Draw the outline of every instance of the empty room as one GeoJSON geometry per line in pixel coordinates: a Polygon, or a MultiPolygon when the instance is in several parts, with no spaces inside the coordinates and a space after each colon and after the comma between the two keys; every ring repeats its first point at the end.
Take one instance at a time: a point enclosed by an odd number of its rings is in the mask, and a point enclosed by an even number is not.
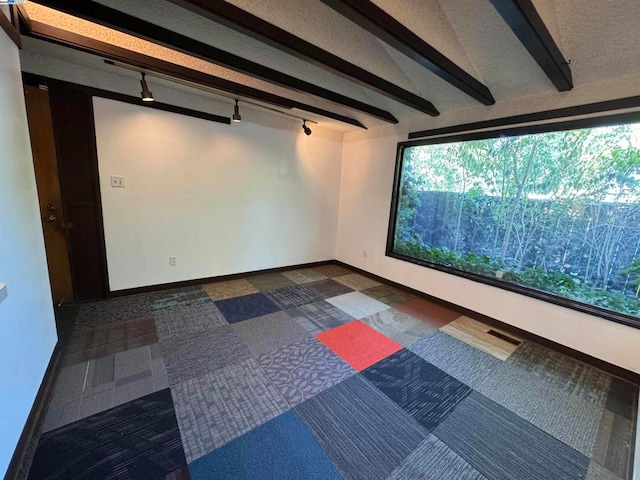
{"type": "Polygon", "coordinates": [[[0,0],[0,451],[0,472],[6,480],[126,479],[145,480],[331,480],[640,480],[637,437],[640,373],[640,6],[639,0],[0,0]]]}

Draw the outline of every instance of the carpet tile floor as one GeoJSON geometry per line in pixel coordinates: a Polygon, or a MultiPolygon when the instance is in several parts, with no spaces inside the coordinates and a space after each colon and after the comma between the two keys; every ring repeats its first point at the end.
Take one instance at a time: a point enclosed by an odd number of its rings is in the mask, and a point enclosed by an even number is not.
{"type": "Polygon", "coordinates": [[[23,478],[37,479],[333,479],[544,480],[548,479],[625,480],[631,479],[638,395],[638,386],[547,348],[497,330],[477,320],[336,264],[260,275],[80,305],[32,458],[23,478]]]}

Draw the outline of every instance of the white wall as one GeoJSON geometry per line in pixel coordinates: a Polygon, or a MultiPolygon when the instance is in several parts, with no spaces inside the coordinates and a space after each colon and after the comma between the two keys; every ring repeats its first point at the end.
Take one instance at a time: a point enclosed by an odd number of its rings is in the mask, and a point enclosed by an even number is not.
{"type": "Polygon", "coordinates": [[[7,284],[7,297],[0,302],[0,474],[4,475],[31,408],[56,342],[56,334],[34,175],[22,87],[18,50],[5,34],[0,32],[0,174],[0,282],[7,284]]]}
{"type": "Polygon", "coordinates": [[[326,260],[334,258],[341,168],[342,141],[317,135],[305,136],[297,124],[295,130],[268,127],[250,122],[226,125],[99,98],[95,98],[94,103],[98,156],[106,238],[110,288],[116,290],[326,260]],[[125,176],[126,189],[112,188],[109,183],[112,175],[125,176]],[[177,256],[177,266],[169,266],[169,256],[177,256]]]}
{"type": "Polygon", "coordinates": [[[397,143],[407,139],[405,134],[344,143],[337,248],[337,259],[388,279],[491,317],[622,367],[640,373],[640,330],[628,327],[504,290],[385,256],[385,252],[397,143]]]}

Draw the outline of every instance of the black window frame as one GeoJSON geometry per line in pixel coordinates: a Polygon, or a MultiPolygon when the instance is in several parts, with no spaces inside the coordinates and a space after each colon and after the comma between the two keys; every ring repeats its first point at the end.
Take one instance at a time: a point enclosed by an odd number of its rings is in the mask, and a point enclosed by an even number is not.
{"type": "Polygon", "coordinates": [[[471,131],[459,134],[424,138],[423,139],[399,142],[397,147],[391,203],[385,255],[389,257],[436,270],[526,296],[628,326],[640,329],[640,318],[593,305],[569,299],[561,296],[502,280],[435,263],[394,252],[394,242],[396,231],[400,184],[405,148],[431,145],[533,134],[618,125],[632,123],[640,123],[640,111],[574,119],[548,123],[519,126],[505,125],[505,128],[480,131],[471,131]]]}

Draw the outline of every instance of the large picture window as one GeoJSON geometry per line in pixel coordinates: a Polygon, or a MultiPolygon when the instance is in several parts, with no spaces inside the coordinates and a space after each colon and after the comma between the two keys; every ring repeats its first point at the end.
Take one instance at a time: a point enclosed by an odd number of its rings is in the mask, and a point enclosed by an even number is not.
{"type": "MultiPolygon", "coordinates": [[[[442,139],[420,142],[399,144],[394,196],[387,251],[388,255],[498,286],[640,327],[640,123],[572,129],[564,122],[560,130],[525,135],[522,128],[502,132],[476,133],[450,140],[442,139]]],[[[535,128],[553,130],[554,125],[535,128]]]]}

